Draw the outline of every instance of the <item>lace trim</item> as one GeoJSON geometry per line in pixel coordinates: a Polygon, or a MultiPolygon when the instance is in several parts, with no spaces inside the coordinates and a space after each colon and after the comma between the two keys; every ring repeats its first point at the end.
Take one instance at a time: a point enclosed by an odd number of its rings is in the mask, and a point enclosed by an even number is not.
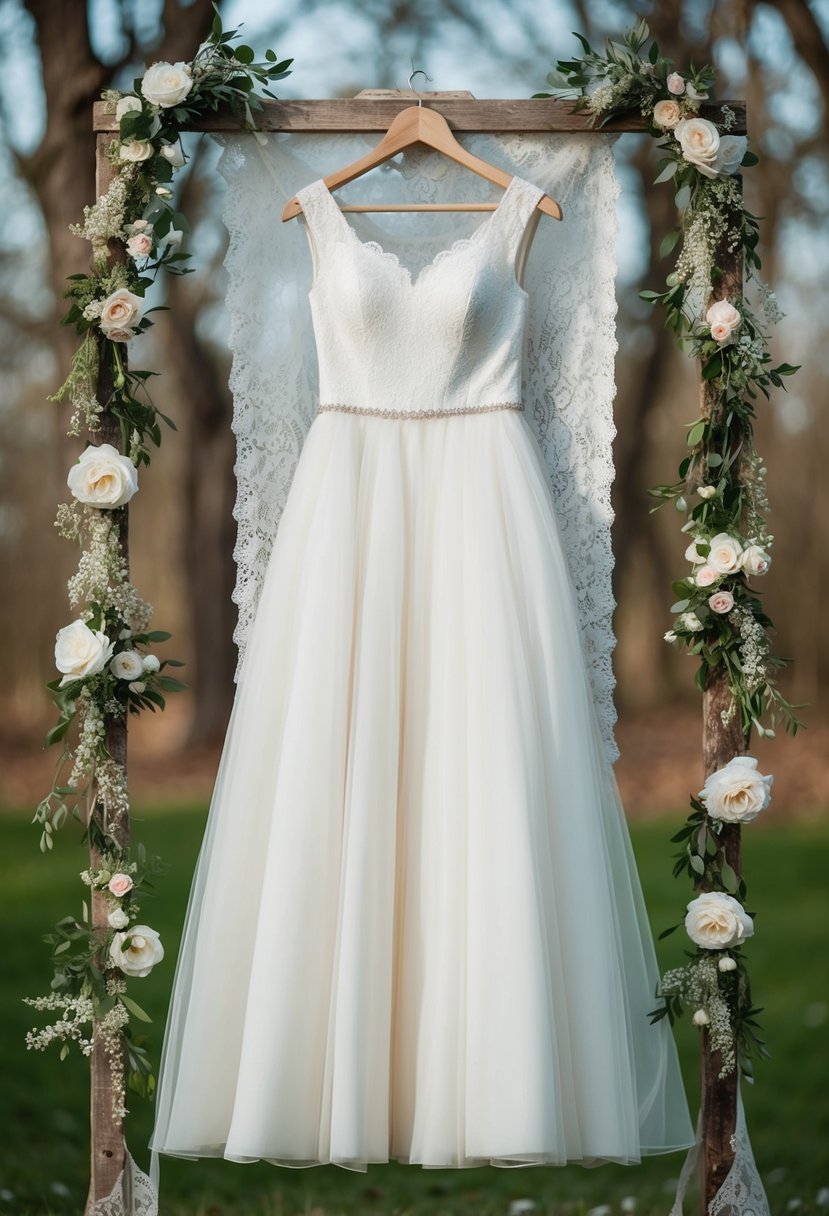
{"type": "Polygon", "coordinates": [[[516,402],[499,402],[482,405],[462,406],[441,409],[407,410],[368,407],[339,403],[319,403],[317,412],[334,411],[366,415],[376,415],[384,418],[399,419],[424,418],[429,419],[455,415],[486,413],[499,410],[523,410],[523,404],[516,402]]]}
{"type": "MultiPolygon", "coordinates": [[[[346,219],[330,192],[321,179],[297,194],[303,203],[303,211],[308,198],[317,204],[318,224],[328,227],[327,219],[335,221],[338,231],[344,232],[346,241],[378,256],[389,263],[403,275],[412,288],[416,287],[447,259],[475,245],[495,229],[502,216],[507,213],[513,199],[528,201],[532,198],[534,206],[543,191],[539,188],[514,175],[492,213],[469,236],[456,239],[447,248],[439,250],[429,262],[415,273],[401,261],[398,255],[375,240],[362,239],[346,219]]],[[[339,242],[340,238],[331,233],[333,239],[339,242]]]]}
{"type": "Polygon", "coordinates": [[[124,1167],[115,1182],[109,1195],[92,1203],[88,1210],[89,1216],[158,1216],[159,1203],[157,1189],[150,1177],[137,1166],[129,1151],[127,1150],[124,1167]]]}

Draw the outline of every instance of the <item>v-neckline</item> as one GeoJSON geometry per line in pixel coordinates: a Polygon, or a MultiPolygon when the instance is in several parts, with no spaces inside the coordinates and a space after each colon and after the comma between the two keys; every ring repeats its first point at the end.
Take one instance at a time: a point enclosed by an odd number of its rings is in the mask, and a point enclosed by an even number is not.
{"type": "Polygon", "coordinates": [[[468,236],[458,238],[449,246],[438,251],[431,260],[415,272],[401,262],[398,255],[387,249],[378,241],[362,239],[348,222],[323,178],[318,179],[317,184],[322,194],[338,217],[341,225],[351,240],[370,253],[376,254],[391,264],[403,274],[410,287],[414,289],[426,275],[447,258],[476,242],[493,227],[496,218],[500,216],[517,185],[522,179],[515,174],[511,179],[491,214],[468,236]]]}

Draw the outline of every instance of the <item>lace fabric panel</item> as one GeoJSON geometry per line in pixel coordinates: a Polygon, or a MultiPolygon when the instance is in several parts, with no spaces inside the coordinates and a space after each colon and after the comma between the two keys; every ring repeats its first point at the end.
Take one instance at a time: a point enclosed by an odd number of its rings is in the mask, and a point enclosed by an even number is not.
{"type": "MultiPolygon", "coordinates": [[[[732,1140],[734,1155],[732,1165],[721,1186],[708,1206],[708,1216],[771,1216],[768,1201],[755,1161],[748,1132],[741,1090],[738,1086],[735,1131],[732,1140]]],[[[675,1199],[669,1216],[683,1216],[683,1204],[691,1181],[698,1168],[702,1142],[702,1111],[697,1122],[695,1143],[689,1151],[679,1177],[675,1199]]]]}
{"type": "MultiPolygon", "coordinates": [[[[611,760],[618,755],[614,740],[613,669],[611,506],[615,330],[615,204],[619,189],[613,163],[611,135],[479,135],[461,137],[464,144],[478,155],[538,184],[561,202],[566,216],[563,224],[541,217],[527,262],[524,285],[529,295],[524,405],[550,474],[558,522],[579,606],[584,651],[600,721],[611,760]]],[[[307,295],[311,280],[311,256],[300,222],[280,223],[280,208],[303,186],[362,154],[375,143],[371,135],[274,134],[219,137],[224,150],[218,167],[228,186],[224,217],[229,235],[227,267],[237,483],[236,603],[240,612],[234,635],[239,650],[238,679],[270,552],[301,448],[318,404],[317,368],[307,295]]],[[[499,198],[501,192],[439,155],[417,147],[337,193],[339,201],[476,201],[499,198]]],[[[398,260],[416,274],[471,235],[481,218],[470,213],[352,213],[348,220],[359,239],[402,254],[398,260]]]]}
{"type": "Polygon", "coordinates": [[[88,1209],[88,1216],[158,1216],[159,1206],[157,1186],[136,1164],[127,1150],[124,1167],[115,1182],[109,1195],[94,1202],[88,1209]]]}

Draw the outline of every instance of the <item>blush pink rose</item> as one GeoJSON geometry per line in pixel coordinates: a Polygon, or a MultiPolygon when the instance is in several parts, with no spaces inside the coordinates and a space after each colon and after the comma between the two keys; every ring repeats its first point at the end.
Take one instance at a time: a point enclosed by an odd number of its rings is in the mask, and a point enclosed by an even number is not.
{"type": "Polygon", "coordinates": [[[135,259],[147,257],[152,252],[153,244],[152,238],[148,233],[141,232],[129,238],[127,242],[127,251],[130,257],[135,259]]]}
{"type": "Polygon", "coordinates": [[[678,73],[674,72],[668,75],[666,83],[668,91],[675,96],[681,95],[685,90],[685,83],[684,78],[678,73]]]}
{"type": "Polygon", "coordinates": [[[734,605],[734,598],[731,592],[725,590],[721,590],[709,596],[708,603],[712,611],[718,614],[724,614],[730,612],[734,605]]]}
{"type": "Polygon", "coordinates": [[[705,564],[696,571],[694,576],[695,582],[698,587],[705,587],[710,586],[720,578],[720,574],[708,564],[705,564]]]}
{"type": "Polygon", "coordinates": [[[109,891],[117,898],[121,898],[129,892],[134,886],[133,880],[129,875],[122,873],[116,873],[111,878],[108,884],[109,891]]]}

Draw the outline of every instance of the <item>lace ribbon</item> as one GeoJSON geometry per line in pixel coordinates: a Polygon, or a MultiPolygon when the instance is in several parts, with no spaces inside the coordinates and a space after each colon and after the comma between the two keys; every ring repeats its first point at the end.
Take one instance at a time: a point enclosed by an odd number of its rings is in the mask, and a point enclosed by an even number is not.
{"type": "MultiPolygon", "coordinates": [[[[612,592],[611,505],[615,331],[615,203],[619,188],[613,165],[612,135],[477,135],[461,137],[471,151],[543,187],[564,205],[564,224],[541,218],[527,263],[524,283],[529,295],[524,409],[550,473],[560,531],[578,603],[584,652],[599,718],[611,760],[618,754],[614,741],[612,592]]],[[[224,216],[229,235],[227,267],[237,483],[236,603],[240,611],[234,637],[239,649],[238,680],[274,537],[300,452],[318,402],[316,357],[306,294],[311,280],[311,257],[299,223],[281,224],[279,214],[283,203],[301,187],[365,152],[373,143],[372,135],[279,133],[259,141],[248,135],[218,137],[223,147],[219,168],[228,185],[224,216]]],[[[427,149],[414,149],[337,194],[341,202],[368,197],[393,201],[479,201],[494,194],[481,179],[427,149]]],[[[362,241],[402,251],[402,262],[422,272],[456,241],[464,241],[479,218],[465,213],[351,214],[348,221],[362,241]]]]}
{"type": "Polygon", "coordinates": [[[149,1177],[136,1164],[128,1150],[124,1166],[108,1196],[94,1202],[89,1209],[88,1216],[158,1216],[159,1206],[157,1189],[149,1177]]]}
{"type": "MultiPolygon", "coordinates": [[[[750,1142],[740,1088],[738,1081],[736,1123],[732,1144],[734,1157],[730,1171],[708,1206],[708,1216],[770,1216],[769,1205],[756,1164],[750,1142]]],[[[689,1151],[679,1177],[676,1196],[669,1216],[683,1216],[683,1203],[691,1180],[698,1166],[702,1143],[702,1111],[697,1122],[695,1143],[689,1151]]]]}

